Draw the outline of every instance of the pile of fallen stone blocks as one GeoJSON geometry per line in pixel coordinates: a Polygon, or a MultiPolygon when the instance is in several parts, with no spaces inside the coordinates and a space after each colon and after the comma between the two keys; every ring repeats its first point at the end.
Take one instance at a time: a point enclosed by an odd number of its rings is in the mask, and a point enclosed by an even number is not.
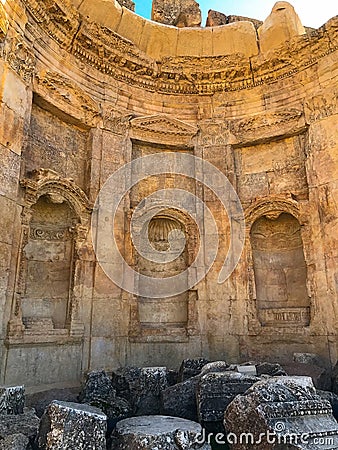
{"type": "MultiPolygon", "coordinates": [[[[89,372],[78,395],[71,392],[53,391],[34,399],[33,406],[38,405],[39,418],[33,408],[25,408],[25,391],[23,386],[9,387],[0,387],[0,450],[205,450],[216,448],[229,448],[233,450],[259,449],[270,450],[302,449],[313,450],[338,448],[338,424],[334,416],[337,412],[338,396],[332,391],[335,387],[336,371],[332,374],[333,386],[330,391],[316,389],[312,378],[308,376],[290,375],[278,364],[264,363],[250,363],[231,365],[224,361],[210,362],[202,358],[184,360],[177,372],[163,367],[125,367],[115,370],[111,375],[102,370],[89,372]]],[[[318,377],[313,380],[321,387],[322,376],[318,377]]],[[[32,396],[28,396],[28,404],[32,406],[32,396]]],[[[306,363],[296,361],[296,365],[306,363]]],[[[297,357],[300,361],[305,355],[297,357]]]]}

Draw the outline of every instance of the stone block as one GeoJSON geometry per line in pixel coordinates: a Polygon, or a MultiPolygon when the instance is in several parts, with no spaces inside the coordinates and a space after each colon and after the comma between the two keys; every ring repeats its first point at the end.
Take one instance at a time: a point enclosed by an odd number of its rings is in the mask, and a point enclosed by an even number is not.
{"type": "Polygon", "coordinates": [[[201,357],[199,358],[191,359],[187,359],[183,360],[179,370],[178,377],[178,382],[182,382],[201,373],[202,368],[211,361],[201,357]]]}
{"type": "Polygon", "coordinates": [[[5,437],[4,439],[0,441],[0,450],[31,450],[32,448],[30,445],[29,440],[26,436],[20,433],[15,434],[11,435],[5,437]]]}
{"type": "Polygon", "coordinates": [[[171,27],[153,23],[146,20],[143,30],[142,35],[140,42],[140,49],[146,53],[150,57],[158,60],[165,56],[176,56],[178,35],[179,30],[175,27],[171,27]]]}
{"type": "Polygon", "coordinates": [[[229,364],[224,361],[214,361],[204,365],[200,373],[202,374],[200,375],[205,375],[211,372],[224,372],[230,370],[230,368],[229,364]]]}
{"type": "Polygon", "coordinates": [[[97,408],[91,406],[57,401],[53,401],[47,408],[41,420],[37,440],[37,444],[41,450],[83,450],[91,448],[97,450],[106,450],[106,442],[107,417],[97,408]]]}
{"type": "Polygon", "coordinates": [[[224,424],[229,436],[240,436],[247,432],[250,437],[250,445],[239,439],[231,445],[232,450],[244,450],[248,448],[255,450],[262,449],[266,450],[289,449],[303,449],[318,448],[318,442],[327,443],[323,448],[337,448],[338,442],[338,425],[332,414],[330,402],[322,399],[317,395],[311,379],[307,377],[274,377],[256,383],[242,395],[238,395],[229,405],[225,413],[224,424]]]}
{"type": "Polygon", "coordinates": [[[265,52],[277,47],[292,38],[306,33],[304,28],[299,18],[292,5],[287,2],[277,2],[274,6],[271,13],[268,17],[258,29],[258,33],[261,52],[265,52]]]}
{"type": "Polygon", "coordinates": [[[127,417],[131,414],[131,407],[129,403],[126,399],[116,396],[116,392],[113,387],[111,379],[104,370],[96,370],[98,371],[93,371],[87,374],[86,380],[82,390],[79,395],[79,399],[81,402],[98,408],[106,414],[108,419],[108,425],[112,427],[117,421],[127,417]]]}
{"type": "Polygon", "coordinates": [[[42,416],[46,408],[52,401],[57,400],[67,402],[77,402],[78,398],[78,388],[65,388],[63,389],[53,389],[36,392],[30,394],[26,394],[26,406],[29,408],[34,408],[38,417],[42,416]]]}
{"type": "Polygon", "coordinates": [[[213,56],[228,55],[239,53],[248,58],[258,54],[258,49],[255,26],[252,23],[243,21],[234,23],[219,27],[213,27],[213,56]]]}
{"type": "Polygon", "coordinates": [[[199,4],[194,0],[175,0],[174,2],[171,0],[153,0],[152,7],[152,13],[151,17],[153,21],[169,25],[180,27],[200,27],[202,18],[199,4]]]}
{"type": "Polygon", "coordinates": [[[0,386],[0,414],[6,414],[13,415],[22,414],[24,409],[25,401],[25,390],[24,386],[14,386],[10,387],[6,386],[0,386]]]}
{"type": "Polygon", "coordinates": [[[200,378],[199,376],[194,376],[173,386],[171,386],[163,390],[162,395],[162,411],[165,415],[179,417],[194,421],[198,421],[196,397],[196,393],[200,378]]]}
{"type": "Polygon", "coordinates": [[[314,364],[308,364],[292,362],[294,363],[283,364],[283,368],[287,373],[288,375],[299,376],[306,376],[311,377],[316,388],[323,390],[329,390],[331,386],[330,376],[327,370],[324,368],[314,364]]]}
{"type": "Polygon", "coordinates": [[[166,450],[209,450],[212,448],[207,444],[197,442],[202,433],[202,428],[198,423],[179,418],[167,416],[142,416],[140,417],[135,417],[121,421],[117,425],[114,437],[115,440],[111,450],[137,450],[141,448],[145,450],[153,450],[157,449],[166,450]]]}
{"type": "Polygon", "coordinates": [[[137,15],[125,8],[123,9],[122,17],[117,29],[117,33],[135,43],[136,46],[139,46],[142,34],[143,28],[145,25],[146,20],[140,16],[137,15]]]}
{"type": "Polygon", "coordinates": [[[131,367],[123,367],[113,372],[112,377],[113,386],[119,396],[128,400],[131,404],[135,415],[154,414],[160,413],[161,407],[161,397],[162,391],[168,387],[167,372],[167,368],[163,367],[147,367],[143,368],[131,367]]]}
{"type": "Polygon", "coordinates": [[[202,376],[197,391],[197,405],[199,421],[204,424],[219,422],[222,422],[226,408],[238,394],[242,394],[254,384],[260,380],[258,377],[243,375],[237,372],[211,372],[202,376]]]}
{"type": "Polygon", "coordinates": [[[25,408],[22,414],[14,415],[0,414],[0,442],[8,436],[12,435],[21,434],[27,437],[31,443],[33,442],[37,434],[40,420],[36,415],[34,410],[32,409],[25,408]]]}
{"type": "Polygon", "coordinates": [[[78,11],[86,17],[89,17],[91,21],[96,22],[115,31],[121,19],[122,13],[122,8],[118,2],[114,0],[99,0],[94,3],[90,0],[84,0],[78,8],[78,11]]]}

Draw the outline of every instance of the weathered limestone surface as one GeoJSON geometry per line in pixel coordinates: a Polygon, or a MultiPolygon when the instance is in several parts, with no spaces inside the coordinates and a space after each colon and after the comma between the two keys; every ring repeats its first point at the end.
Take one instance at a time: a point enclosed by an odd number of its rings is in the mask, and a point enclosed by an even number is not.
{"type": "MultiPolygon", "coordinates": [[[[182,361],[194,355],[239,364],[244,361],[264,361],[287,365],[294,353],[317,353],[323,362],[320,371],[336,366],[338,357],[337,248],[337,160],[338,150],[337,111],[337,18],[333,18],[319,29],[306,34],[290,4],[279,2],[261,26],[258,34],[251,20],[204,28],[168,26],[141,18],[114,0],[23,0],[19,2],[8,0],[0,6],[0,205],[1,209],[0,264],[0,384],[56,387],[77,386],[84,373],[103,367],[109,372],[125,366],[178,368],[182,361]],[[229,220],[215,196],[203,183],[171,173],[143,180],[138,189],[144,196],[174,186],[199,198],[209,209],[218,228],[215,232],[197,200],[192,206],[192,216],[169,206],[164,217],[155,217],[151,225],[176,223],[186,236],[186,246],[175,269],[192,267],[191,274],[207,272],[209,247],[202,242],[208,236],[220,238],[215,262],[201,282],[174,298],[156,299],[130,294],[107,276],[96,258],[93,248],[91,221],[94,204],[101,187],[116,170],[140,156],[155,154],[166,157],[169,152],[194,155],[214,165],[232,182],[242,204],[246,223],[244,248],[235,271],[222,283],[217,283],[231,241],[229,220]],[[201,218],[201,233],[193,223],[201,218]],[[199,249],[203,258],[194,266],[199,249]]],[[[131,238],[130,225],[135,208],[153,205],[132,190],[125,195],[116,219],[114,235],[120,252],[130,267],[163,276],[169,273],[151,264],[141,264],[131,238]]],[[[142,387],[128,388],[130,392],[144,393],[144,406],[159,405],[164,375],[150,383],[156,395],[142,387]]],[[[113,273],[119,273],[122,265],[116,257],[109,260],[113,273]]],[[[277,374],[280,367],[266,367],[260,373],[277,374]]],[[[131,281],[127,272],[120,277],[137,287],[138,275],[131,281]]],[[[162,245],[156,233],[152,234],[153,245],[162,245]]],[[[177,25],[186,25],[188,18],[182,16],[177,25]]],[[[106,246],[112,230],[104,238],[106,246]]],[[[142,385],[137,374],[136,386],[142,385]]]]}
{"type": "Polygon", "coordinates": [[[315,448],[319,438],[326,438],[326,448],[335,448],[338,444],[338,425],[332,414],[331,404],[317,395],[311,379],[307,377],[274,377],[255,384],[242,395],[237,396],[225,411],[224,420],[224,426],[229,433],[239,436],[243,433],[250,433],[253,438],[249,448],[246,442],[235,442],[232,448],[237,450],[250,448],[255,449],[272,449],[287,448],[288,443],[293,448],[302,449],[315,448]],[[262,439],[259,443],[259,435],[262,439]]]}
{"type": "Polygon", "coordinates": [[[258,29],[259,40],[261,51],[264,52],[272,49],[293,38],[293,37],[305,34],[305,30],[297,14],[292,6],[287,2],[280,1],[275,4],[270,15],[258,29]]]}
{"type": "Polygon", "coordinates": [[[118,1],[120,5],[125,7],[132,11],[135,11],[135,2],[134,2],[131,0],[118,0],[118,1]]]}
{"type": "Polygon", "coordinates": [[[160,448],[164,450],[188,450],[192,449],[201,450],[209,450],[212,448],[207,444],[202,444],[198,442],[202,429],[198,423],[183,419],[167,416],[141,416],[136,418],[125,419],[117,424],[115,436],[115,442],[112,447],[112,450],[123,450],[128,448],[130,450],[138,450],[141,446],[146,450],[151,450],[155,448],[160,448]]]}
{"type": "Polygon", "coordinates": [[[179,27],[199,27],[201,24],[201,12],[198,3],[194,0],[153,0],[152,7],[152,20],[163,24],[172,25],[179,27]]]}
{"type": "Polygon", "coordinates": [[[246,17],[234,15],[227,15],[217,11],[213,10],[209,10],[207,19],[206,23],[206,27],[212,27],[224,25],[235,22],[242,21],[249,21],[253,23],[256,29],[260,27],[261,26],[263,22],[262,21],[246,17]]]}
{"type": "Polygon", "coordinates": [[[47,408],[41,420],[37,440],[37,445],[43,450],[62,450],[85,449],[92,448],[96,450],[106,450],[106,442],[107,417],[97,408],[91,406],[57,401],[53,401],[47,408]]]}

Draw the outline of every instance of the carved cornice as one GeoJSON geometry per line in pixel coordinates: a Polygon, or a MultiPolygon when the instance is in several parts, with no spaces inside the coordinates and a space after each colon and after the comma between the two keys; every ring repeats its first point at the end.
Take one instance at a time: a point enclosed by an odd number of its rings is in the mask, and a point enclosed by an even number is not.
{"type": "Polygon", "coordinates": [[[147,90],[175,94],[212,94],[216,92],[233,91],[250,88],[292,76],[298,72],[314,64],[323,57],[337,50],[338,46],[338,17],[333,18],[324,26],[310,35],[297,36],[275,50],[263,55],[259,55],[248,60],[241,55],[214,57],[167,57],[155,62],[131,42],[105,27],[90,22],[79,14],[75,7],[67,0],[23,0],[38,25],[42,29],[63,48],[75,56],[75,58],[100,72],[126,84],[137,86],[147,90]]]}
{"type": "Polygon", "coordinates": [[[99,120],[100,111],[99,107],[90,96],[85,93],[78,85],[59,73],[48,71],[41,71],[35,76],[34,91],[47,101],[57,108],[73,117],[93,126],[97,120],[99,120]]]}
{"type": "Polygon", "coordinates": [[[257,114],[241,119],[230,122],[230,128],[232,132],[236,137],[241,146],[246,144],[250,144],[262,141],[271,140],[275,137],[284,136],[290,136],[298,134],[302,132],[306,129],[306,125],[304,115],[302,110],[293,108],[293,109],[282,110],[273,112],[266,112],[263,114],[257,114]]]}
{"type": "Polygon", "coordinates": [[[177,146],[191,146],[193,145],[192,141],[198,130],[197,127],[172,118],[165,115],[155,115],[151,116],[143,117],[131,120],[131,127],[130,138],[148,142],[159,143],[177,146]]]}
{"type": "Polygon", "coordinates": [[[279,196],[276,195],[263,198],[255,202],[251,205],[245,210],[245,219],[247,228],[247,232],[249,232],[254,222],[261,217],[265,216],[271,219],[276,219],[283,213],[288,213],[294,216],[298,220],[300,221],[300,212],[299,203],[290,197],[286,196],[279,196]]]}

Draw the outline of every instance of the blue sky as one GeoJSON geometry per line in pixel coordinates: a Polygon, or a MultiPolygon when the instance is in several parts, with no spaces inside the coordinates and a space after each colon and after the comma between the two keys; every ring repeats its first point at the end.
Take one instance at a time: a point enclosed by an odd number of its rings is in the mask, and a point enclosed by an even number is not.
{"type": "MultiPolygon", "coordinates": [[[[213,9],[224,13],[228,15],[232,14],[245,16],[258,19],[263,20],[269,15],[273,6],[276,2],[275,0],[200,0],[199,2],[203,16],[202,24],[204,27],[208,10],[213,9]]],[[[338,5],[337,0],[292,0],[290,3],[294,6],[303,24],[303,25],[317,28],[326,22],[330,18],[338,14],[338,5]]],[[[150,19],[152,0],[134,0],[136,4],[136,13],[150,19]]]]}

